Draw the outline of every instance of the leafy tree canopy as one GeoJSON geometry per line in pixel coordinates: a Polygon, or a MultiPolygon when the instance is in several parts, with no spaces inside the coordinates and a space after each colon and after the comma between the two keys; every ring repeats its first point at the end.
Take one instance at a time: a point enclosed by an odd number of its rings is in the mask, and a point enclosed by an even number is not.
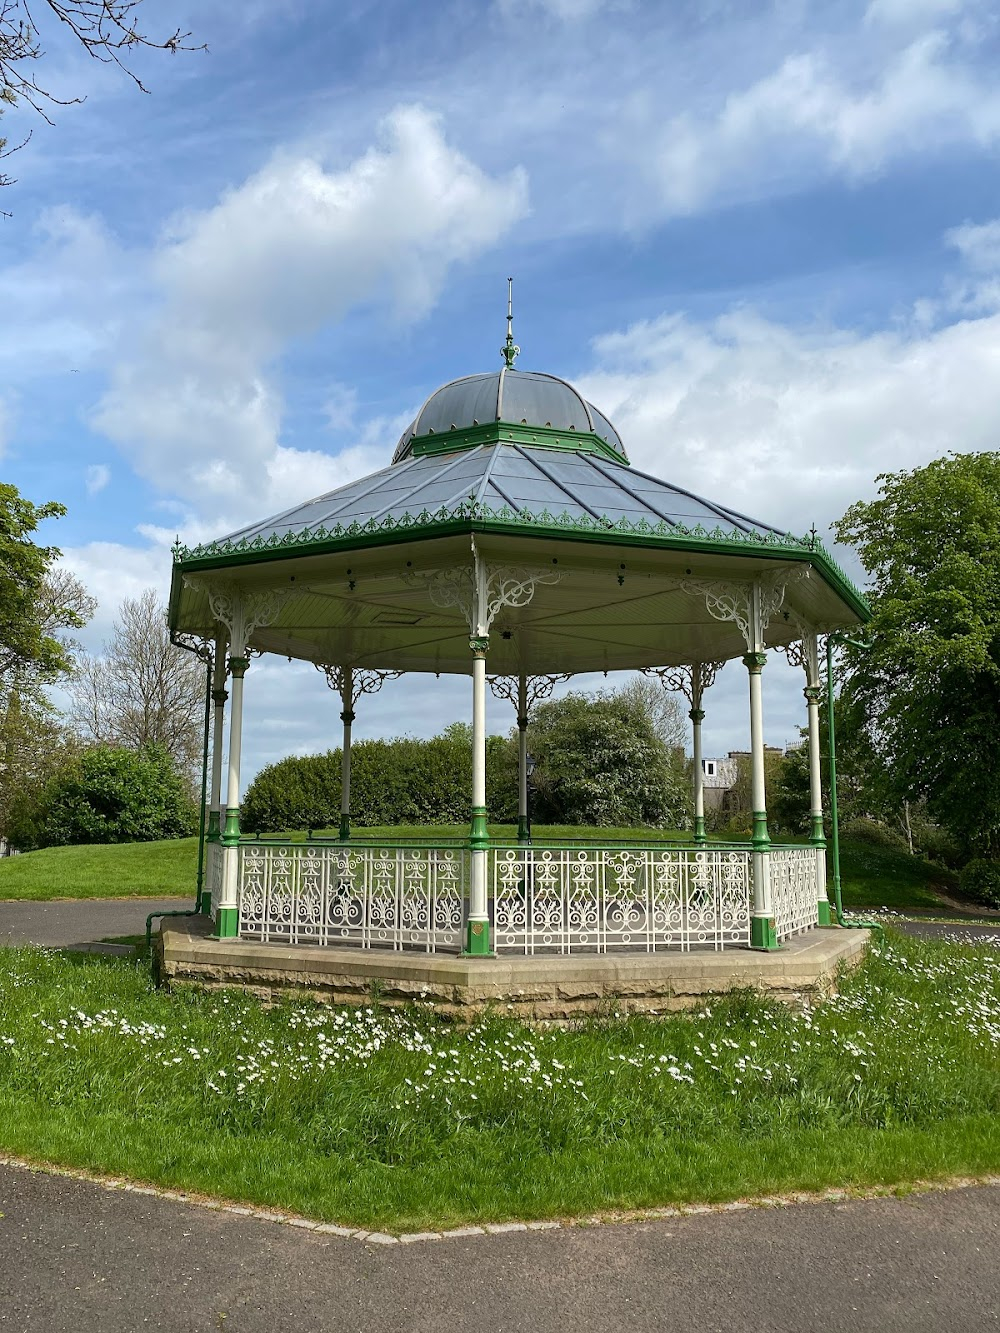
{"type": "Polygon", "coordinates": [[[140,752],[113,746],[96,746],[77,755],[47,783],[39,801],[30,805],[14,839],[22,847],[145,841],[187,836],[195,832],[197,824],[194,807],[168,753],[161,747],[151,746],[140,752]]]}
{"type": "Polygon", "coordinates": [[[58,638],[58,628],[82,626],[94,606],[75,580],[50,568],[60,553],[56,547],[37,544],[32,537],[42,521],[65,514],[65,506],[52,502],[37,506],[21,496],[16,487],[0,483],[0,681],[26,675],[49,681],[70,667],[69,645],[58,638]]]}
{"type": "Polygon", "coordinates": [[[674,751],[663,741],[642,690],[588,695],[576,692],[539,704],[529,727],[529,745],[539,761],[533,780],[539,796],[535,814],[537,822],[603,826],[683,826],[687,817],[688,794],[683,754],[674,751]]]}
{"type": "Polygon", "coordinates": [[[838,539],[855,545],[872,580],[870,598],[875,614],[868,631],[873,647],[865,653],[848,650],[849,675],[842,690],[847,706],[859,710],[873,751],[882,758],[882,779],[899,800],[924,798],[929,812],[968,849],[996,856],[1000,848],[1000,452],[971,455],[954,454],[917,469],[881,475],[879,499],[854,504],[835,527],[838,539]]]}

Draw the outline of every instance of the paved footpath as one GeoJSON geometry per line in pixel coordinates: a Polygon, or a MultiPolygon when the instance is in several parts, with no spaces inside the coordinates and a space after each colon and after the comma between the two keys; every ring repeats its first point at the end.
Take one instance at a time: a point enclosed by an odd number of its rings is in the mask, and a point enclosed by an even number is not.
{"type": "Polygon", "coordinates": [[[87,1182],[0,1166],[0,1329],[5,1333],[107,1333],[151,1329],[180,1333],[443,1333],[646,1333],[655,1329],[681,1333],[852,1333],[864,1329],[886,1333],[975,1333],[1000,1327],[1000,1278],[995,1260],[1000,1237],[1000,1188],[982,1187],[882,1199],[695,1215],[662,1221],[496,1234],[381,1247],[147,1196],[111,1191],[87,1182]]]}
{"type": "Polygon", "coordinates": [[[53,902],[0,901],[0,943],[31,943],[54,947],[67,947],[95,942],[109,937],[143,934],[148,913],[187,909],[192,907],[193,896],[184,898],[51,901],[53,902]]]}

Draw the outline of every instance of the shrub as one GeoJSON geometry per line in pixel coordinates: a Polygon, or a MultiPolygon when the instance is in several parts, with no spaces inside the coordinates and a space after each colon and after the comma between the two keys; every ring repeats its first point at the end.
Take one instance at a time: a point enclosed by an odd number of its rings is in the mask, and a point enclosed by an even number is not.
{"type": "MultiPolygon", "coordinates": [[[[407,738],[365,740],[351,747],[351,821],[355,827],[415,824],[465,824],[470,818],[471,786],[471,734],[468,727],[458,723],[430,741],[407,738]]],[[[335,828],[339,824],[341,789],[341,750],[315,756],[287,758],[260,771],[247,790],[242,807],[242,827],[248,832],[275,832],[305,828],[335,828]]],[[[492,822],[511,822],[517,811],[516,750],[509,739],[493,735],[487,738],[488,813],[492,822]]]]}
{"type": "Polygon", "coordinates": [[[529,743],[539,762],[534,778],[538,796],[535,814],[538,822],[601,826],[685,826],[689,799],[683,754],[672,751],[659,735],[642,699],[625,693],[588,695],[573,692],[539,705],[529,729],[529,743]]]}
{"type": "Polygon", "coordinates": [[[25,848],[77,844],[137,842],[189,836],[197,830],[197,815],[182,778],[174,769],[168,753],[160,746],[150,746],[138,751],[112,746],[96,746],[79,754],[47,783],[33,809],[20,811],[17,831],[18,843],[25,848]]]}
{"type": "Polygon", "coordinates": [[[1000,861],[981,858],[977,858],[968,862],[961,872],[959,878],[959,887],[964,894],[992,908],[1000,908],[1000,861]]]}
{"type": "Polygon", "coordinates": [[[901,834],[874,820],[864,817],[859,817],[840,824],[840,837],[849,838],[876,847],[908,852],[909,848],[906,840],[901,834]]]}

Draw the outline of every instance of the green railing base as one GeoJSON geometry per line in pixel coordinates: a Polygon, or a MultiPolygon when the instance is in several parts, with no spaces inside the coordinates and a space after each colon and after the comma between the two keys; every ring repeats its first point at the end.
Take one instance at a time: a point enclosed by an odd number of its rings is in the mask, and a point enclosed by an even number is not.
{"type": "Polygon", "coordinates": [[[491,948],[490,923],[481,921],[468,921],[466,931],[466,946],[463,952],[463,956],[480,957],[490,957],[495,956],[491,948]]]}
{"type": "Polygon", "coordinates": [[[777,951],[780,947],[777,936],[775,919],[770,917],[752,916],[750,923],[750,948],[767,951],[777,951]]]}

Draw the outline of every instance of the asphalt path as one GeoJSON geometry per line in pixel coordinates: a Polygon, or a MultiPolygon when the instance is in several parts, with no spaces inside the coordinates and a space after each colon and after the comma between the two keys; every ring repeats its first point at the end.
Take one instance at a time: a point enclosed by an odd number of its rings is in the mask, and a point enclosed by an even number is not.
{"type": "Polygon", "coordinates": [[[995,1257],[1000,1240],[1000,1188],[982,1187],[891,1198],[694,1215],[662,1221],[505,1233],[382,1247],[12,1167],[0,1167],[0,1330],[93,1333],[151,1329],[182,1333],[224,1329],[228,1333],[506,1333],[609,1333],[669,1330],[679,1333],[800,1333],[804,1331],[906,1333],[997,1330],[1000,1286],[995,1257]]]}
{"type": "Polygon", "coordinates": [[[112,899],[39,902],[23,901],[0,901],[0,944],[33,944],[63,948],[86,945],[109,937],[143,934],[148,913],[189,909],[193,904],[193,896],[183,898],[155,899],[112,899]]]}

